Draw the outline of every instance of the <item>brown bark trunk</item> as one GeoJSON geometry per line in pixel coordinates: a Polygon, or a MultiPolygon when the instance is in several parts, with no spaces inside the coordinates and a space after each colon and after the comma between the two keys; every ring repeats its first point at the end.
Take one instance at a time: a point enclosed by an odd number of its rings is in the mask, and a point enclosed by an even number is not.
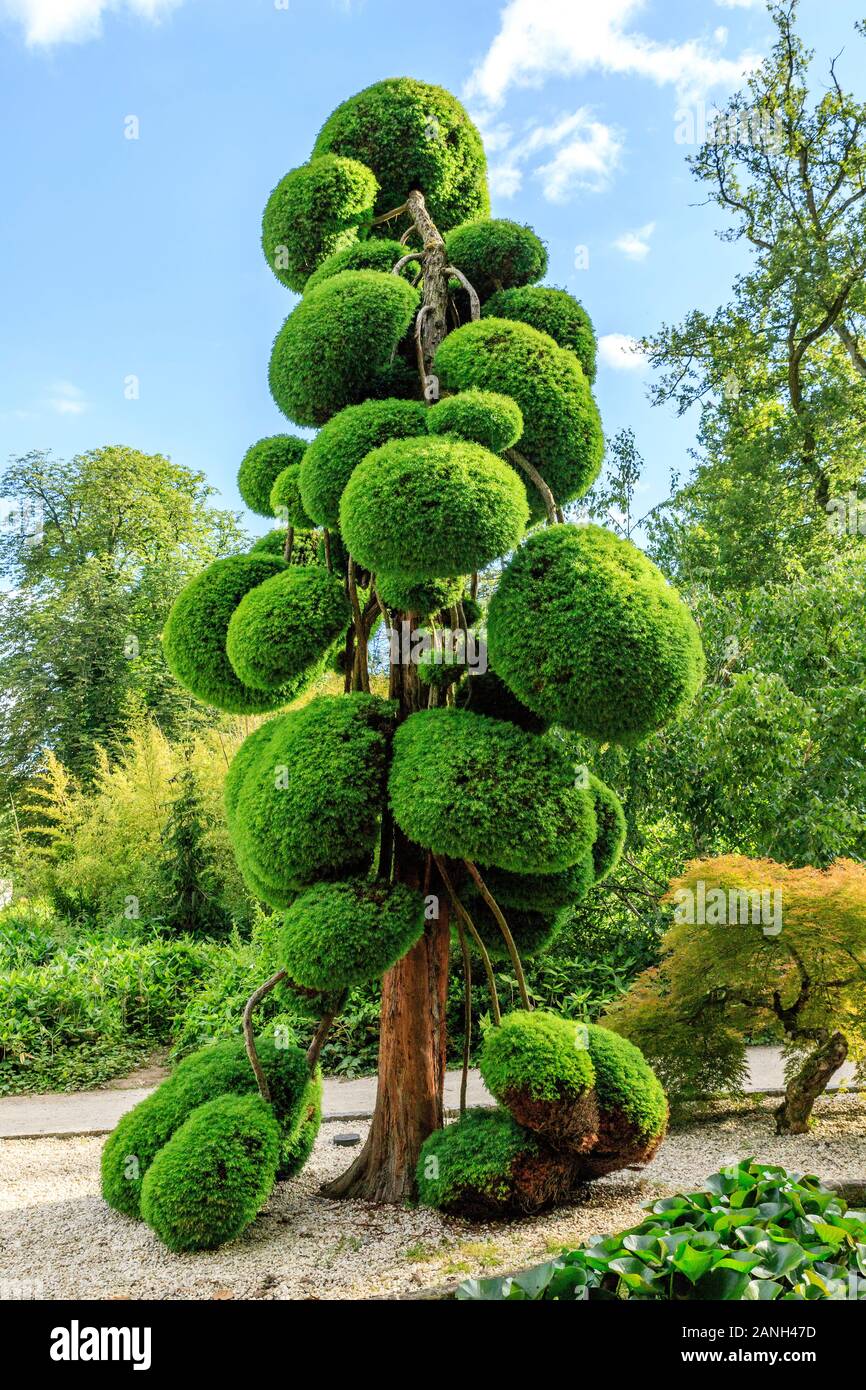
{"type": "Polygon", "coordinates": [[[414,1196],[416,1163],[424,1140],[443,1123],[443,1095],[446,1033],[445,1024],[449,946],[449,920],[447,900],[440,894],[438,919],[429,921],[419,942],[384,977],[382,987],[377,1103],[366,1144],[351,1167],[337,1179],[321,1188],[324,1196],[357,1198],[381,1202],[400,1203],[414,1196]]]}
{"type": "Polygon", "coordinates": [[[807,1133],[812,1110],[817,1097],[822,1094],[833,1075],[845,1062],[848,1052],[848,1043],[843,1034],[837,1031],[808,1057],[798,1073],[794,1076],[786,1088],[785,1099],[775,1112],[777,1133],[807,1133]]]}

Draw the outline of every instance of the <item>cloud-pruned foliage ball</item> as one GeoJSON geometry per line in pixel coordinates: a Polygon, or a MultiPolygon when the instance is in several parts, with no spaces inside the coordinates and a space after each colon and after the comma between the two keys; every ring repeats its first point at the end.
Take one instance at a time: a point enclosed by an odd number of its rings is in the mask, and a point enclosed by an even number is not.
{"type": "Polygon", "coordinates": [[[463,273],[484,301],[497,290],[532,284],[543,276],[547,268],[547,252],[544,244],[530,227],[505,219],[473,220],[453,229],[445,237],[448,262],[463,273]]]}
{"type": "MultiPolygon", "coordinates": [[[[497,899],[506,921],[519,956],[523,960],[538,957],[549,949],[557,937],[564,923],[565,915],[560,912],[539,911],[532,909],[508,909],[493,888],[493,873],[505,871],[484,870],[485,882],[497,899]]],[[[510,962],[510,953],[495,914],[479,894],[470,898],[464,887],[464,902],[470,913],[473,924],[489,955],[495,961],[510,962]]],[[[477,945],[471,933],[467,932],[466,939],[470,951],[477,951],[477,945]]]]}
{"type": "MultiPolygon", "coordinates": [[[[374,237],[348,246],[328,257],[308,279],[305,288],[306,294],[328,279],[346,270],[372,270],[390,274],[393,267],[407,252],[407,247],[396,240],[374,237]]],[[[417,272],[417,262],[410,262],[399,272],[405,279],[414,279],[417,272]]]]}
{"type": "Polygon", "coordinates": [[[680,713],[692,699],[703,677],[704,661],[699,632],[687,607],[649,559],[633,544],[598,526],[558,525],[536,533],[517,551],[501,578],[489,608],[488,637],[491,660],[507,684],[530,708],[561,724],[602,742],[629,743],[644,737],[680,713]]]}
{"type": "Polygon", "coordinates": [[[449,609],[461,599],[464,579],[460,576],[419,581],[412,576],[397,572],[380,572],[376,576],[376,590],[383,604],[389,609],[396,612],[412,612],[424,617],[449,609]]]}
{"type": "Polygon", "coordinates": [[[259,515],[270,517],[274,515],[271,503],[271,492],[277,479],[285,469],[300,463],[307,449],[307,440],[285,433],[261,439],[248,449],[241,463],[238,474],[238,486],[242,499],[249,508],[259,515]]]}
{"type": "Polygon", "coordinates": [[[323,1081],[321,1070],[317,1068],[315,1075],[310,1078],[304,1094],[300,1112],[292,1129],[283,1133],[277,1177],[278,1181],[288,1180],[302,1170],[311,1154],[321,1125],[322,1115],[323,1081]]]}
{"type": "MultiPolygon", "coordinates": [[[[206,1102],[226,1093],[242,1095],[254,1092],[257,1085],[241,1038],[233,1038],[214,1043],[187,1056],[159,1087],[123,1117],[105,1143],[101,1162],[103,1195],[108,1204],[124,1214],[139,1218],[142,1180],[155,1156],[192,1112],[206,1102]]],[[[274,1114],[287,1133],[294,1129],[310,1077],[305,1055],[298,1047],[277,1048],[272,1038],[265,1034],[256,1038],[256,1045],[271,1091],[274,1114]]]]}
{"type": "Polygon", "coordinates": [[[490,391],[469,390],[443,399],[427,411],[427,426],[430,434],[455,436],[482,445],[496,454],[516,445],[523,431],[523,419],[518,404],[509,397],[490,391]]]}
{"type": "Polygon", "coordinates": [[[378,183],[373,172],[362,163],[335,155],[325,155],[287,173],[269,196],[263,215],[262,244],[266,260],[280,281],[294,291],[302,292],[309,277],[326,258],[352,246],[357,240],[359,223],[370,221],[378,190],[378,183]]]}
{"type": "Polygon", "coordinates": [[[586,1025],[589,1055],[595,1072],[595,1088],[599,1109],[599,1134],[593,1150],[582,1159],[585,1177],[599,1177],[627,1166],[636,1166],[648,1162],[659,1146],[666,1130],[668,1114],[667,1100],[661,1084],[638,1048],[620,1035],[599,1025],[586,1025]]]}
{"type": "MultiPolygon", "coordinates": [[[[554,914],[583,900],[595,881],[592,853],[588,851],[574,864],[556,874],[519,874],[484,866],[482,872],[486,885],[502,908],[544,914],[554,914]]],[[[476,891],[471,880],[464,891],[473,899],[476,891]]]]}
{"type": "Polygon", "coordinates": [[[266,691],[249,686],[239,679],[229,660],[226,650],[226,638],[232,616],[246,595],[261,584],[284,572],[286,567],[280,559],[259,553],[225,558],[214,562],[183,589],[173,604],[163,631],[163,647],[168,667],[178,680],[199,699],[222,710],[242,714],[270,712],[290,702],[304,686],[301,677],[277,690],[266,691]]]}
{"type": "Polygon", "coordinates": [[[247,685],[266,690],[277,690],[316,666],[339,635],[344,632],[351,617],[351,609],[340,580],[323,568],[316,566],[292,566],[249,592],[238,606],[229,623],[226,644],[227,655],[238,677],[247,685]]]}
{"type": "Polygon", "coordinates": [[[306,887],[321,879],[332,879],[369,866],[377,838],[394,707],[380,698],[358,692],[337,697],[322,696],[273,720],[252,735],[253,747],[241,746],[227,775],[225,793],[228,829],[240,863],[246,863],[261,881],[286,889],[306,887]]]}
{"type": "Polygon", "coordinates": [[[397,824],[415,843],[447,857],[469,859],[518,872],[554,873],[569,866],[589,850],[597,832],[591,797],[575,785],[575,769],[563,748],[545,738],[525,733],[508,723],[452,708],[440,708],[413,713],[396,731],[389,785],[391,804],[397,824]]]}
{"type": "Polygon", "coordinates": [[[606,878],[618,864],[625,841],[627,826],[622,804],[614,791],[591,773],[589,780],[589,790],[594,803],[598,832],[592,848],[592,859],[595,882],[599,882],[606,878]]]}
{"type": "Polygon", "coordinates": [[[465,1216],[481,1218],[501,1214],[514,1199],[521,1167],[535,1158],[539,1150],[537,1139],[518,1125],[505,1109],[480,1107],[468,1110],[458,1121],[432,1133],[422,1147],[416,1171],[419,1200],[422,1205],[465,1216]]]}
{"type": "Polygon", "coordinates": [[[487,671],[470,674],[455,694],[457,707],[469,709],[474,713],[508,721],[527,732],[544,733],[550,722],[532,711],[518,699],[489,665],[487,671]]]}
{"type": "Polygon", "coordinates": [[[419,292],[401,277],[374,271],[345,271],[321,283],[306,295],[287,318],[274,343],[269,370],[270,389],[277,405],[288,418],[304,426],[322,425],[337,412],[368,397],[390,395],[394,374],[390,359],[410,325],[419,302],[419,292]]]}
{"type": "MultiPolygon", "coordinates": [[[[559,347],[550,337],[527,324],[496,318],[482,318],[448,334],[438,349],[434,364],[443,389],[459,392],[472,388],[499,391],[515,399],[521,410],[525,427],[518,449],[541,473],[560,505],[584,494],[599,474],[604,448],[600,417],[587,380],[575,354],[559,347]]],[[[535,488],[529,483],[534,495],[531,499],[536,516],[542,506],[535,488]]]]}
{"type": "Polygon", "coordinates": [[[279,942],[280,963],[294,982],[304,987],[325,991],[338,990],[378,979],[414,945],[424,930],[425,900],[421,893],[403,884],[357,878],[348,881],[316,884],[295,900],[284,916],[284,923],[279,942]]]}
{"type": "Polygon", "coordinates": [[[426,437],[391,441],[367,455],[352,474],[340,503],[340,530],[352,555],[368,569],[405,572],[419,579],[465,575],[512,549],[524,532],[529,515],[524,488],[511,466],[481,446],[451,437],[426,437]]]}
{"type": "Polygon", "coordinates": [[[567,1094],[580,1096],[594,1086],[595,1073],[586,1044],[581,1042],[580,1025],[538,1008],[534,1011],[514,1010],[503,1016],[500,1026],[486,1028],[479,1064],[484,1081],[493,1096],[503,1104],[510,1105],[509,1096],[516,1091],[525,1091],[533,1100],[556,1100],[567,1094]]]}
{"type": "Polygon", "coordinates": [[[275,528],[257,539],[247,552],[251,555],[264,555],[274,557],[282,560],[284,556],[287,532],[281,528],[275,528]]]}
{"type": "Polygon", "coordinates": [[[390,440],[423,434],[426,427],[426,407],[418,401],[385,399],[368,401],[342,409],[325,424],[307,450],[300,476],[301,496],[306,511],[317,524],[331,528],[339,527],[340,499],[353,471],[367,454],[390,440]]]}
{"type": "Polygon", "coordinates": [[[574,352],[589,382],[594,383],[596,376],[596,338],[591,319],[581,303],[565,290],[544,286],[528,285],[496,292],[483,305],[482,316],[523,322],[550,336],[560,347],[574,352]]]}
{"type": "Polygon", "coordinates": [[[260,1096],[223,1095],[197,1108],[158,1153],[143,1180],[141,1214],[167,1247],[176,1252],[215,1248],[238,1236],[255,1218],[273,1188],[280,1154],[280,1131],[271,1109],[260,1096]]]}
{"type": "Polygon", "coordinates": [[[486,1029],[480,1060],[481,1073],[488,1088],[521,1125],[540,1135],[552,1147],[579,1153],[591,1148],[598,1140],[599,1112],[594,1086],[595,1072],[588,1053],[585,1026],[542,1010],[509,1012],[499,1026],[486,1029]]]}
{"type": "Polygon", "coordinates": [[[314,524],[303,507],[300,490],[300,465],[294,464],[283,469],[274,482],[270,495],[271,514],[280,518],[284,525],[293,527],[298,530],[306,531],[314,529],[314,524]]]}
{"type": "MultiPolygon", "coordinates": [[[[375,212],[384,213],[402,205],[410,191],[417,189],[423,193],[431,216],[441,232],[471,218],[487,216],[489,209],[484,148],[479,133],[459,101],[445,89],[406,77],[379,81],[343,102],[329,117],[316,139],[313,156],[332,153],[359,160],[373,170],[381,186],[375,212]]],[[[383,226],[386,235],[393,234],[394,222],[383,226]]]]}

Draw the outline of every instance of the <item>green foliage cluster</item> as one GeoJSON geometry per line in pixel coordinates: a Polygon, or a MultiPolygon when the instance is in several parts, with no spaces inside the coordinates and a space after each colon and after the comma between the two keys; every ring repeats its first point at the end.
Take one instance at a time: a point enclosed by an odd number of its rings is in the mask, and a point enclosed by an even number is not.
{"type": "Polygon", "coordinates": [[[456,858],[468,858],[517,872],[552,873],[568,867],[589,850],[597,832],[591,797],[575,785],[574,767],[562,748],[542,737],[527,734],[507,722],[448,707],[413,713],[396,731],[389,785],[391,804],[397,823],[411,839],[438,854],[456,858]]]}
{"type": "Polygon", "coordinates": [[[532,711],[518,699],[492,668],[488,667],[485,672],[469,674],[456,693],[456,706],[487,717],[508,721],[526,732],[544,733],[550,722],[532,711]]]}
{"type": "Polygon", "coordinates": [[[141,1196],[141,1214],[167,1247],[176,1252],[214,1248],[238,1236],[257,1215],[273,1187],[280,1155],[280,1129],[268,1105],[258,1096],[221,1095],[197,1108],[157,1153],[144,1178],[141,1196]]]}
{"type": "MultiPolygon", "coordinates": [[[[565,907],[574,905],[584,897],[595,880],[591,851],[587,851],[572,865],[558,873],[548,874],[521,874],[495,868],[484,868],[484,879],[487,887],[502,906],[519,910],[554,913],[565,907]]],[[[471,880],[466,889],[472,897],[474,885],[471,880]]]]}
{"type": "Polygon", "coordinates": [[[331,992],[379,978],[412,947],[424,929],[424,897],[406,885],[378,880],[355,879],[341,882],[317,884],[298,897],[285,914],[280,943],[280,959],[290,978],[303,987],[331,992]]]}
{"type": "Polygon", "coordinates": [[[369,570],[399,571],[419,579],[464,575],[478,569],[512,548],[523,534],[528,518],[525,489],[512,468],[482,446],[444,436],[394,440],[368,454],[353,472],[340,501],[341,531],[352,554],[369,570]]]}
{"type": "Polygon", "coordinates": [[[227,628],[226,651],[235,674],[246,686],[267,691],[282,691],[293,682],[307,682],[321,663],[323,655],[351,620],[351,610],[341,581],[325,569],[317,566],[290,566],[249,591],[235,609],[227,628]]]}
{"type": "Polygon", "coordinates": [[[317,524],[333,528],[340,524],[340,499],[353,472],[368,453],[391,440],[422,434],[426,431],[426,408],[419,402],[395,399],[367,400],[341,410],[324,425],[308,449],[300,475],[301,493],[304,507],[317,524]]]}
{"type": "Polygon", "coordinates": [[[247,685],[237,675],[226,652],[226,640],[230,622],[242,599],[261,584],[284,571],[283,561],[259,552],[255,555],[229,557],[215,562],[187,585],[174,602],[163,632],[163,645],[167,664],[175,676],[200,699],[221,709],[242,714],[267,712],[287,703],[300,688],[302,680],[268,691],[247,685]]]}
{"type": "Polygon", "coordinates": [[[392,386],[399,380],[400,364],[392,365],[393,354],[410,325],[419,302],[419,293],[403,278],[370,270],[340,272],[306,294],[288,317],[274,342],[269,371],[270,390],[278,407],[290,419],[301,425],[319,426],[348,405],[357,404],[369,397],[393,395],[392,386]]]}
{"type": "MultiPolygon", "coordinates": [[[[231,1038],[208,1046],[186,1057],[158,1089],[125,1114],[107,1140],[102,1152],[102,1190],[106,1201],[121,1212],[136,1217],[140,1215],[142,1182],[154,1158],[190,1115],[200,1106],[224,1094],[247,1095],[258,1090],[242,1038],[231,1038]]],[[[291,1133],[300,1112],[309,1078],[305,1055],[299,1047],[278,1047],[273,1037],[267,1034],[256,1038],[256,1045],[271,1091],[274,1115],[286,1131],[291,1133]]]]}
{"type": "MultiPolygon", "coordinates": [[[[314,158],[330,153],[361,161],[373,171],[381,187],[375,210],[379,215],[403,205],[410,190],[421,189],[431,215],[441,232],[471,218],[487,216],[489,209],[484,148],[479,134],[460,102],[444,89],[409,78],[381,80],[348,99],[331,114],[318,134],[313,151],[314,158]]],[[[393,229],[394,222],[383,224],[386,230],[393,229]]]]}
{"type": "MultiPolygon", "coordinates": [[[[373,270],[388,274],[402,256],[406,255],[406,247],[397,241],[378,237],[363,241],[358,241],[327,257],[307,280],[304,292],[309,292],[326,280],[347,270],[373,270]]],[[[400,272],[405,278],[414,278],[417,266],[411,263],[400,272]]]]}
{"type": "Polygon", "coordinates": [[[489,642],[492,664],[521,699],[535,711],[602,742],[624,742],[640,739],[679,714],[693,698],[705,673],[700,635],[687,607],[654,566],[634,545],[597,526],[559,525],[531,536],[511,560],[490,603],[489,642]]]}
{"type": "Polygon", "coordinates": [[[710,1176],[700,1191],[644,1202],[648,1217],[634,1228],[563,1253],[544,1265],[505,1278],[473,1279],[460,1286],[455,1297],[468,1301],[575,1301],[621,1299],[680,1301],[844,1301],[851,1298],[866,1299],[862,1254],[866,1233],[863,1213],[849,1209],[845,1200],[811,1175],[805,1176],[749,1158],[710,1176]]]}
{"type": "Polygon", "coordinates": [[[530,227],[506,219],[471,220],[449,231],[445,238],[447,259],[468,278],[482,300],[486,300],[497,291],[528,285],[542,278],[547,268],[547,252],[544,244],[530,227]]]}
{"type": "Polygon", "coordinates": [[[537,285],[526,285],[521,287],[499,290],[488,298],[482,308],[482,317],[492,317],[525,323],[546,334],[561,347],[574,352],[588,381],[594,383],[596,376],[596,339],[591,319],[581,304],[565,290],[537,285]]]}
{"type": "MultiPolygon", "coordinates": [[[[436,354],[434,365],[444,389],[460,392],[472,387],[506,394],[516,402],[523,415],[524,429],[519,451],[538,469],[560,505],[583,495],[595,480],[601,466],[604,444],[598,411],[587,380],[574,353],[559,347],[552,338],[528,324],[495,318],[485,318],[459,327],[444,339],[436,354]]],[[[534,486],[531,502],[538,516],[540,503],[534,486]]]]}
{"type": "Polygon", "coordinates": [[[272,517],[275,513],[271,500],[272,492],[277,480],[285,470],[301,463],[307,448],[307,440],[286,433],[260,439],[248,449],[241,463],[238,474],[238,488],[242,498],[248,507],[258,515],[272,517]]]}
{"type": "Polygon", "coordinates": [[[410,575],[380,571],[376,576],[376,590],[384,605],[396,612],[415,612],[424,617],[449,609],[461,599],[463,588],[463,576],[430,579],[419,581],[410,575]]]}
{"type": "Polygon", "coordinates": [[[265,257],[278,279],[292,290],[302,292],[310,276],[326,257],[352,248],[357,239],[359,223],[370,220],[378,189],[378,182],[370,169],[356,160],[326,154],[286,174],[270,195],[263,214],[262,244],[265,257]]]}
{"type": "Polygon", "coordinates": [[[523,419],[518,404],[509,397],[490,391],[468,390],[455,395],[444,398],[427,411],[427,426],[431,434],[444,435],[453,434],[463,439],[482,445],[494,453],[500,453],[516,444],[523,431],[523,419]]]}
{"type": "Polygon", "coordinates": [[[300,465],[292,464],[283,469],[277,476],[270,493],[270,506],[271,514],[280,518],[284,525],[304,532],[314,529],[314,524],[304,509],[300,489],[300,465]]]}
{"type": "Polygon", "coordinates": [[[242,871],[251,872],[264,889],[285,892],[368,865],[375,845],[386,771],[393,708],[379,697],[356,693],[337,698],[324,695],[267,723],[249,737],[236,756],[226,779],[226,804],[229,828],[242,871]]]}
{"type": "Polygon", "coordinates": [[[416,1173],[420,1205],[461,1213],[477,1204],[483,1206],[505,1204],[512,1193],[512,1171],[527,1156],[534,1156],[538,1149],[537,1140],[514,1121],[508,1111],[498,1108],[469,1109],[457,1122],[435,1132],[426,1140],[421,1152],[416,1173]]]}
{"type": "Polygon", "coordinates": [[[534,1100],[554,1100],[579,1095],[591,1089],[595,1081],[595,1071],[578,1027],[574,1022],[541,1010],[529,1012],[515,1010],[505,1016],[500,1026],[488,1028],[485,1032],[480,1067],[484,1081],[495,1098],[506,1105],[509,1094],[524,1090],[534,1100]]]}
{"type": "MultiPolygon", "coordinates": [[[[504,913],[514,944],[523,963],[548,951],[558,935],[563,919],[558,911],[540,909],[534,905],[523,908],[509,909],[504,913]]],[[[492,961],[502,962],[504,970],[510,968],[510,957],[507,945],[495,914],[482,897],[476,895],[466,906],[470,909],[472,921],[492,961]]],[[[470,951],[477,951],[477,945],[470,933],[466,938],[470,951]]],[[[491,880],[496,871],[486,871],[485,883],[493,891],[491,880]]],[[[497,898],[500,908],[507,906],[497,898]]]]}
{"type": "Polygon", "coordinates": [[[605,1143],[605,1120],[609,1118],[615,1144],[619,1140],[620,1116],[634,1130],[639,1143],[654,1142],[665,1130],[668,1112],[665,1094],[661,1085],[639,1049],[626,1038],[607,1028],[594,1025],[587,1025],[589,1055],[595,1074],[595,1085],[602,1121],[601,1145],[605,1143]]]}
{"type": "Polygon", "coordinates": [[[589,790],[593,800],[597,825],[597,834],[592,849],[592,865],[596,883],[602,881],[615,869],[619,861],[625,841],[627,829],[624,811],[621,802],[613,790],[591,773],[589,779],[589,790]]]}

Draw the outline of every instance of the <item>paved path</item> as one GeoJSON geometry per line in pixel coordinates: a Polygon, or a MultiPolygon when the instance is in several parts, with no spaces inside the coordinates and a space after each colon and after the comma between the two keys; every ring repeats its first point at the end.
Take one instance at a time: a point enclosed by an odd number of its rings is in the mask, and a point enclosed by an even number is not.
{"type": "MultiPolygon", "coordinates": [[[[15,1138],[103,1134],[112,1130],[121,1116],[151,1092],[153,1086],[125,1087],[117,1083],[110,1089],[73,1093],[20,1096],[0,1098],[0,1138],[15,1138]]],[[[370,1116],[375,1101],[376,1077],[351,1080],[326,1078],[324,1090],[323,1112],[327,1118],[352,1120],[370,1116]]],[[[772,1092],[781,1090],[783,1083],[780,1049],[769,1047],[755,1047],[748,1050],[750,1078],[746,1089],[753,1092],[772,1092]]],[[[468,1100],[470,1105],[493,1103],[478,1073],[474,1069],[469,1075],[468,1100]]],[[[445,1090],[446,1109],[457,1110],[459,1102],[460,1072],[448,1071],[445,1090]]],[[[847,1064],[833,1079],[832,1089],[853,1081],[853,1066],[847,1064]]]]}

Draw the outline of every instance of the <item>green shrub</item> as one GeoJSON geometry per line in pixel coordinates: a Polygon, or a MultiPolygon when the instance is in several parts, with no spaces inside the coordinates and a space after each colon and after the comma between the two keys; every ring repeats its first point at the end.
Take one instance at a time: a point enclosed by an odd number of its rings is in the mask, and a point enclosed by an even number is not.
{"type": "Polygon", "coordinates": [[[640,1050],[626,1039],[601,1025],[587,1024],[588,1050],[596,1074],[595,1087],[600,1113],[599,1138],[594,1150],[587,1158],[588,1176],[600,1176],[628,1165],[647,1161],[661,1141],[667,1125],[668,1109],[664,1090],[640,1050]]]}
{"type": "Polygon", "coordinates": [[[456,703],[459,708],[465,708],[474,713],[509,722],[527,732],[542,733],[547,729],[549,721],[534,713],[518,699],[493,670],[489,666],[485,673],[470,674],[456,692],[456,703]]]}
{"type": "Polygon", "coordinates": [[[468,1110],[458,1121],[432,1133],[422,1146],[416,1172],[420,1205],[460,1214],[491,1215],[507,1205],[514,1192],[514,1171],[521,1163],[538,1152],[538,1144],[534,1137],[515,1122],[507,1111],[500,1109],[479,1108],[468,1110]]]}
{"type": "Polygon", "coordinates": [[[355,469],[344,491],[340,506],[340,528],[351,553],[368,569],[409,573],[418,579],[464,575],[483,566],[512,548],[522,536],[528,517],[525,489],[512,468],[482,446],[449,438],[426,437],[392,441],[369,454],[355,469]]]}
{"type": "Polygon", "coordinates": [[[317,1069],[315,1076],[310,1079],[304,1094],[301,1109],[294,1126],[282,1139],[277,1177],[279,1181],[291,1179],[302,1170],[311,1154],[321,1125],[322,1114],[323,1081],[321,1070],[317,1069]]]}
{"type": "MultiPolygon", "coordinates": [[[[257,1091],[257,1084],[241,1038],[231,1038],[210,1045],[186,1057],[167,1080],[122,1118],[103,1147],[101,1164],[103,1197],[117,1211],[138,1218],[144,1178],[159,1151],[198,1107],[225,1094],[243,1096],[257,1091]]],[[[256,1038],[257,1050],[271,1090],[273,1114],[288,1135],[294,1130],[310,1078],[305,1055],[298,1047],[278,1047],[273,1037],[265,1034],[256,1038]]]]}
{"type": "MultiPolygon", "coordinates": [[[[441,232],[472,217],[485,216],[489,209],[484,148],[479,134],[460,102],[445,90],[407,77],[379,81],[340,104],[326,121],[314,144],[313,157],[332,153],[359,160],[374,171],[381,187],[375,210],[381,214],[402,205],[411,190],[420,189],[424,194],[430,214],[441,232]]],[[[384,235],[392,234],[395,222],[384,224],[384,235]]]]}
{"type": "Polygon", "coordinates": [[[311,676],[337,637],[343,634],[351,617],[351,609],[341,581],[319,566],[291,566],[253,589],[240,602],[228,625],[226,651],[236,675],[245,685],[266,691],[283,689],[289,683],[311,676]]]}
{"type": "Polygon", "coordinates": [[[263,555],[271,556],[283,560],[284,556],[287,532],[282,528],[275,528],[258,538],[250,548],[248,554],[253,555],[263,555]]]}
{"type": "Polygon", "coordinates": [[[303,531],[308,531],[314,528],[314,524],[303,507],[300,490],[300,465],[289,465],[277,477],[270,492],[270,506],[272,514],[280,518],[284,525],[303,531]]]}
{"type": "MultiPolygon", "coordinates": [[[[485,318],[457,329],[445,338],[437,351],[434,366],[444,389],[461,392],[473,387],[504,393],[519,405],[525,426],[518,450],[538,469],[560,505],[584,494],[598,475],[605,447],[598,412],[586,378],[574,354],[557,346],[553,339],[526,324],[495,318],[485,318]]],[[[536,488],[529,482],[533,515],[543,515],[543,505],[536,488]]]]}
{"type": "Polygon", "coordinates": [[[592,850],[593,871],[596,882],[600,882],[611,873],[619,861],[625,841],[627,826],[621,802],[613,790],[591,774],[589,780],[589,790],[593,798],[598,831],[592,850]]]}
{"type": "Polygon", "coordinates": [[[269,1106],[258,1096],[222,1095],[196,1109],[155,1157],[142,1184],[141,1210],[143,1218],[172,1251],[212,1249],[238,1236],[255,1218],[273,1188],[280,1154],[280,1130],[269,1106]]]}
{"type": "Polygon", "coordinates": [[[167,665],[177,679],[201,700],[220,709],[243,714],[269,712],[289,702],[303,687],[305,674],[277,690],[267,691],[251,688],[238,678],[226,653],[226,641],[230,620],[244,597],[259,585],[284,571],[285,566],[278,558],[261,554],[234,556],[214,562],[183,589],[172,607],[163,632],[163,644],[167,665]]]}
{"type": "Polygon", "coordinates": [[[427,426],[430,433],[440,435],[453,434],[465,440],[479,444],[495,453],[500,453],[516,444],[523,432],[523,421],[519,406],[509,397],[495,392],[470,389],[456,395],[445,397],[427,411],[427,426]]]}
{"type": "Polygon", "coordinates": [[[596,827],[591,798],[575,785],[574,767],[561,747],[539,736],[524,733],[511,725],[462,710],[443,708],[414,713],[396,730],[389,788],[396,823],[414,842],[445,856],[470,859],[519,872],[553,873],[569,866],[586,853],[595,837],[596,827]]]}
{"type": "Polygon", "coordinates": [[[733,1301],[828,1300],[866,1299],[861,1263],[866,1227],[862,1212],[849,1210],[845,1201],[813,1176],[805,1176],[753,1159],[746,1159],[711,1176],[700,1191],[645,1202],[646,1220],[616,1236],[592,1239],[589,1244],[563,1253],[548,1263],[515,1276],[467,1281],[456,1292],[459,1300],[580,1301],[606,1299],[733,1301]]]}
{"type": "Polygon", "coordinates": [[[339,411],[370,396],[389,396],[392,356],[411,323],[419,302],[418,292],[402,278],[373,271],[347,271],[328,279],[306,295],[286,320],[275,341],[270,362],[269,380],[274,401],[287,417],[302,425],[321,425],[339,411]]]}
{"type": "Polygon", "coordinates": [[[505,219],[469,221],[449,231],[445,237],[447,260],[465,275],[484,301],[497,290],[532,284],[545,274],[547,267],[547,248],[530,227],[505,219]]]}
{"type": "Polygon", "coordinates": [[[355,879],[350,881],[318,884],[298,897],[284,915],[284,926],[280,941],[280,960],[292,980],[303,987],[331,992],[379,978],[414,945],[424,930],[424,896],[401,883],[355,879]]]}
{"type": "Polygon", "coordinates": [[[59,949],[60,938],[64,933],[63,924],[58,920],[49,904],[40,900],[25,899],[14,901],[0,911],[0,971],[42,965],[52,958],[59,949]]]}
{"type": "Polygon", "coordinates": [[[350,248],[357,240],[359,223],[370,220],[379,185],[371,170],[355,160],[332,155],[325,155],[287,173],[270,195],[263,214],[262,245],[266,260],[279,280],[293,290],[301,292],[310,276],[326,257],[350,248]]]}
{"type": "Polygon", "coordinates": [[[598,526],[552,526],[531,536],[511,560],[489,605],[488,634],[491,662],[518,697],[539,714],[602,742],[627,742],[640,739],[678,715],[692,699],[703,677],[704,663],[700,637],[690,611],[652,563],[633,544],[598,526]]]}
{"type": "Polygon", "coordinates": [[[273,721],[252,735],[254,746],[241,748],[226,780],[226,803],[230,833],[243,869],[249,866],[260,879],[285,889],[307,886],[321,878],[331,878],[368,867],[376,844],[391,730],[392,706],[377,697],[357,693],[339,697],[321,696],[273,721]]]}
{"type": "Polygon", "coordinates": [[[397,613],[412,612],[424,617],[449,609],[460,600],[463,588],[463,577],[459,576],[418,581],[411,576],[397,572],[379,572],[376,576],[376,591],[383,604],[397,613]]]}
{"type": "Polygon", "coordinates": [[[308,449],[300,475],[301,495],[305,509],[318,524],[333,528],[339,526],[340,498],[355,468],[370,451],[393,439],[424,434],[426,427],[426,407],[419,402],[395,399],[366,401],[342,410],[326,423],[308,449]]]}
{"type": "Polygon", "coordinates": [[[515,1092],[526,1092],[533,1100],[559,1100],[566,1096],[582,1095],[594,1086],[595,1072],[579,1030],[581,1025],[541,1010],[530,1012],[515,1010],[505,1015],[500,1025],[486,1029],[479,1065],[485,1084],[497,1100],[504,1104],[510,1104],[507,1098],[515,1092]]]}
{"type": "MultiPolygon", "coordinates": [[[[372,270],[389,274],[393,267],[407,252],[406,246],[397,241],[377,237],[362,241],[358,241],[329,256],[307,280],[305,290],[307,294],[326,280],[347,270],[372,270]]],[[[413,279],[417,271],[417,263],[411,262],[400,272],[406,279],[413,279]]]]}
{"type": "Polygon", "coordinates": [[[591,319],[581,304],[565,290],[534,285],[501,290],[491,296],[483,305],[482,316],[523,322],[548,335],[561,347],[575,353],[588,381],[594,383],[596,376],[596,339],[591,319]]]}
{"type": "Polygon", "coordinates": [[[307,441],[289,434],[281,434],[261,439],[247,450],[241,463],[238,475],[238,487],[244,502],[251,510],[260,515],[270,517],[275,514],[271,502],[271,492],[277,479],[286,468],[299,465],[307,449],[307,441]]]}

